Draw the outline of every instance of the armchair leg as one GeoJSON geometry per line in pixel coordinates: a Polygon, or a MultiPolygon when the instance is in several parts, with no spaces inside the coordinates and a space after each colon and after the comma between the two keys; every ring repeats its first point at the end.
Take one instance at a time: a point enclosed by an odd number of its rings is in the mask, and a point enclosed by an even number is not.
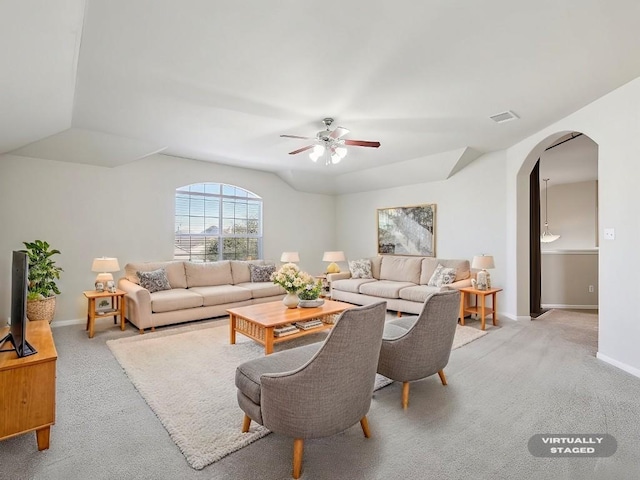
{"type": "Polygon", "coordinates": [[[409,388],[410,386],[408,380],[407,382],[403,382],[402,393],[402,406],[405,410],[408,406],[409,400],[409,388]]]}
{"type": "Polygon", "coordinates": [[[298,479],[300,477],[301,473],[302,462],[304,445],[304,439],[300,438],[295,438],[293,446],[293,473],[292,475],[294,479],[298,479]]]}
{"type": "Polygon", "coordinates": [[[365,415],[360,421],[361,426],[365,437],[370,439],[371,435],[370,429],[369,427],[368,420],[365,415]]]}
{"type": "Polygon", "coordinates": [[[245,414],[243,419],[242,428],[242,433],[246,433],[248,432],[250,427],[251,419],[248,415],[245,414]]]}
{"type": "Polygon", "coordinates": [[[438,374],[442,383],[442,385],[446,386],[447,384],[446,376],[445,375],[444,370],[440,370],[439,372],[438,370],[438,374]]]}

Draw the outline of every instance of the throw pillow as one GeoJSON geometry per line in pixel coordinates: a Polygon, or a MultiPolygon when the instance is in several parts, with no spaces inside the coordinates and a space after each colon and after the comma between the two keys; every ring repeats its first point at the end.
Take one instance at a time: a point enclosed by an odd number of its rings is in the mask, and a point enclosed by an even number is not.
{"type": "Polygon", "coordinates": [[[441,287],[444,285],[450,284],[454,282],[456,277],[456,268],[445,268],[443,265],[439,264],[438,265],[430,279],[427,286],[441,287]]]}
{"type": "Polygon", "coordinates": [[[369,279],[373,278],[372,274],[371,261],[368,259],[360,259],[362,260],[350,261],[348,262],[351,275],[352,278],[358,278],[369,279]]]}
{"type": "Polygon", "coordinates": [[[140,286],[146,289],[151,293],[171,289],[166,273],[165,269],[158,269],[153,271],[145,272],[137,271],[136,273],[140,281],[140,286]]]}
{"type": "Polygon", "coordinates": [[[261,265],[249,264],[250,274],[250,282],[267,282],[271,281],[270,276],[276,271],[275,265],[261,265]]]}

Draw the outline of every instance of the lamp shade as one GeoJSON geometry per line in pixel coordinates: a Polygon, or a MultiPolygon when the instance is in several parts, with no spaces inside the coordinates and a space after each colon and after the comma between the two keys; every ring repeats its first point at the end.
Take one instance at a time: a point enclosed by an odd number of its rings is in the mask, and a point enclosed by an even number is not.
{"type": "Polygon", "coordinates": [[[298,252],[283,252],[280,259],[281,262],[291,263],[300,261],[298,252]]]}
{"type": "Polygon", "coordinates": [[[119,264],[117,258],[111,257],[94,258],[91,270],[94,272],[116,272],[120,270],[119,264]]]}
{"type": "Polygon", "coordinates": [[[475,269],[479,269],[483,270],[495,268],[494,260],[493,256],[487,255],[482,255],[478,256],[474,256],[471,267],[475,269]]]}
{"type": "Polygon", "coordinates": [[[343,251],[326,251],[328,252],[324,252],[323,258],[322,260],[326,262],[342,262],[346,260],[346,259],[345,255],[343,251]]]}

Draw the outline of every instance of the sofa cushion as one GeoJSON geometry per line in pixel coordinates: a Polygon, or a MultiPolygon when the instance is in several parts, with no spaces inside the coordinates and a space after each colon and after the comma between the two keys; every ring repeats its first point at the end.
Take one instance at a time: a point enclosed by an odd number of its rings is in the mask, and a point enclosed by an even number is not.
{"type": "Polygon", "coordinates": [[[203,305],[206,306],[220,305],[229,303],[245,301],[251,299],[251,293],[249,290],[233,285],[202,286],[190,288],[189,291],[201,295],[203,299],[203,305]]]}
{"type": "Polygon", "coordinates": [[[456,268],[456,277],[455,281],[458,281],[470,278],[470,264],[469,260],[455,259],[422,258],[422,269],[419,283],[422,285],[427,285],[438,265],[440,264],[448,268],[456,268]]]}
{"type": "Polygon", "coordinates": [[[248,261],[230,260],[233,280],[233,284],[237,285],[241,283],[250,282],[250,264],[257,265],[263,265],[267,263],[263,260],[252,260],[248,261]]]}
{"type": "Polygon", "coordinates": [[[147,289],[151,293],[171,289],[166,273],[165,269],[159,269],[147,272],[137,272],[141,287],[147,289]]]}
{"type": "Polygon", "coordinates": [[[402,282],[409,282],[415,284],[419,284],[422,261],[422,257],[392,256],[384,256],[382,259],[380,273],[380,280],[390,280],[402,282]]]}
{"type": "Polygon", "coordinates": [[[150,294],[151,300],[151,309],[153,313],[167,312],[172,311],[181,310],[189,308],[194,308],[203,306],[203,297],[196,293],[190,291],[186,289],[174,288],[174,289],[155,292],[150,294]]]}
{"type": "Polygon", "coordinates": [[[381,268],[382,256],[378,255],[378,256],[370,258],[371,264],[372,276],[376,279],[380,279],[380,272],[381,268]]]}
{"type": "Polygon", "coordinates": [[[351,275],[351,278],[357,279],[360,278],[364,278],[366,279],[373,278],[371,268],[371,261],[368,259],[359,259],[361,260],[350,261],[348,262],[351,275]]]}
{"type": "Polygon", "coordinates": [[[447,268],[440,264],[439,264],[429,281],[428,286],[438,287],[442,287],[444,285],[450,284],[454,282],[456,277],[456,270],[453,268],[447,268]]]}
{"type": "Polygon", "coordinates": [[[336,280],[331,283],[331,289],[354,293],[360,293],[360,286],[366,283],[379,282],[374,279],[354,279],[350,278],[348,279],[344,279],[336,280]]]}
{"type": "Polygon", "coordinates": [[[402,289],[399,294],[401,299],[411,301],[423,303],[426,301],[427,297],[434,293],[439,292],[446,288],[429,286],[425,285],[421,285],[417,286],[414,286],[402,289]]]}
{"type": "Polygon", "coordinates": [[[373,282],[360,285],[360,293],[372,296],[378,297],[395,299],[399,298],[399,292],[404,288],[415,286],[415,284],[410,282],[406,282],[383,280],[373,282]]]}
{"type": "Polygon", "coordinates": [[[279,295],[284,295],[287,293],[285,289],[279,285],[275,284],[272,282],[247,282],[239,284],[235,286],[248,290],[251,294],[252,298],[262,298],[279,295]]]}
{"type": "Polygon", "coordinates": [[[275,265],[257,265],[249,264],[250,274],[250,282],[267,282],[271,281],[271,274],[275,273],[276,269],[275,265]]]}
{"type": "Polygon", "coordinates": [[[440,259],[439,263],[448,268],[453,268],[456,270],[456,274],[455,281],[464,280],[470,278],[471,274],[470,264],[469,260],[455,259],[440,259]]]}
{"type": "Polygon", "coordinates": [[[227,260],[201,263],[184,262],[188,288],[205,286],[228,285],[233,284],[233,278],[231,272],[231,263],[227,260]]]}
{"type": "Polygon", "coordinates": [[[166,271],[167,278],[172,288],[187,288],[187,284],[185,272],[184,261],[171,261],[169,262],[143,262],[129,263],[125,265],[125,277],[130,281],[136,284],[140,284],[137,274],[138,271],[145,272],[156,270],[162,268],[166,271]]]}

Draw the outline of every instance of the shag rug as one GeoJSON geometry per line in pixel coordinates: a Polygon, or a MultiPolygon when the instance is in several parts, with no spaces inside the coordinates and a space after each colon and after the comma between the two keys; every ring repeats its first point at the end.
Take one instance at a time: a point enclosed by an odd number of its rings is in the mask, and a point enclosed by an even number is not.
{"type": "MultiPolygon", "coordinates": [[[[238,406],[236,398],[235,369],[241,363],[264,355],[264,348],[251,340],[238,333],[236,345],[230,345],[228,325],[202,323],[108,341],[108,346],[138,391],[157,416],[192,468],[199,470],[212,463],[270,433],[267,429],[252,421],[249,433],[241,433],[243,413],[238,406]]],[[[453,350],[488,333],[471,327],[458,325],[454,339],[453,350]]],[[[328,332],[323,331],[276,345],[273,350],[277,351],[323,340],[328,332]]],[[[377,375],[375,390],[392,383],[388,378],[377,375]]]]}

